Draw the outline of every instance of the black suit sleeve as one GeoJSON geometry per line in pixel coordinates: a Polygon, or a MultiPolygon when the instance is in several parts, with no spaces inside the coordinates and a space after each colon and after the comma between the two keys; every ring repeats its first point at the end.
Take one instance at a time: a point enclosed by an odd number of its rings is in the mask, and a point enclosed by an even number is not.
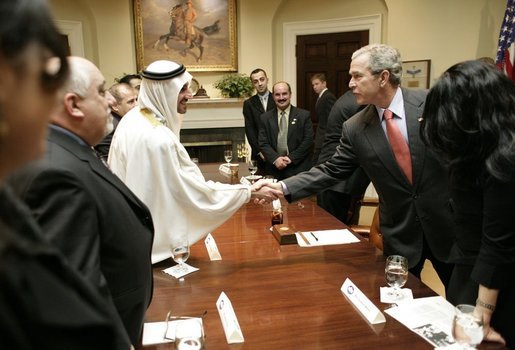
{"type": "Polygon", "coordinates": [[[82,183],[74,174],[61,171],[45,170],[37,175],[30,184],[25,193],[23,199],[27,203],[46,236],[52,243],[59,247],[61,251],[70,263],[74,267],[94,285],[98,287],[105,296],[109,294],[105,279],[101,271],[100,260],[100,242],[98,218],[100,209],[91,204],[94,202],[89,193],[82,183]]]}
{"type": "Polygon", "coordinates": [[[259,152],[259,133],[260,127],[259,122],[259,118],[254,118],[251,103],[251,97],[244,102],[243,107],[244,125],[245,123],[245,131],[247,138],[252,150],[252,157],[254,160],[259,152]]]}
{"type": "MultiPolygon", "coordinates": [[[[291,151],[288,156],[294,164],[299,163],[303,161],[309,157],[311,148],[313,144],[313,128],[310,115],[308,111],[296,109],[300,113],[296,114],[299,116],[299,123],[302,127],[302,134],[300,131],[296,137],[301,139],[300,144],[291,151]]],[[[290,126],[292,122],[290,119],[290,126]]]]}

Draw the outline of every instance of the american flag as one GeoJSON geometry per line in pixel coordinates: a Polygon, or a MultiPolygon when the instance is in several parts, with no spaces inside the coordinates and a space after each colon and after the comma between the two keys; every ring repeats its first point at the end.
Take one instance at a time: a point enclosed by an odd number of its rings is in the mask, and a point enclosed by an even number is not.
{"type": "Polygon", "coordinates": [[[498,43],[498,47],[496,59],[496,65],[502,70],[515,82],[515,72],[513,69],[515,54],[514,55],[515,23],[515,0],[508,0],[505,15],[501,27],[498,43]]]}

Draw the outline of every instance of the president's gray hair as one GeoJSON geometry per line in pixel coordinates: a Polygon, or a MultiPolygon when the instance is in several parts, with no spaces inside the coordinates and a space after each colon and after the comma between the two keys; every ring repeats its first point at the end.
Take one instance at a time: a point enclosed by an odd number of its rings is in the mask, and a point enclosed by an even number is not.
{"type": "Polygon", "coordinates": [[[381,73],[384,69],[390,72],[389,82],[395,86],[400,85],[402,74],[402,62],[400,53],[396,48],[383,44],[370,44],[359,49],[353,53],[352,60],[362,55],[368,55],[369,59],[368,62],[370,71],[375,75],[381,73]]]}

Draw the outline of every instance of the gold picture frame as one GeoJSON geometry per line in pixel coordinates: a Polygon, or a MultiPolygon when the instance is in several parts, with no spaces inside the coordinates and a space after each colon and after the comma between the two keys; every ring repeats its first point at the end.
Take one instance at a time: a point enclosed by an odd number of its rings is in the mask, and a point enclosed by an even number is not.
{"type": "Polygon", "coordinates": [[[401,84],[403,87],[415,89],[429,89],[430,79],[430,74],[431,60],[427,59],[428,60],[403,61],[402,65],[403,71],[402,76],[402,80],[401,84]]]}
{"type": "Polygon", "coordinates": [[[155,60],[166,59],[182,63],[191,71],[237,71],[236,5],[236,0],[133,0],[134,13],[137,71],[143,69],[155,60]],[[194,16],[188,2],[192,3],[193,10],[196,14],[195,21],[188,20],[194,16]]]}

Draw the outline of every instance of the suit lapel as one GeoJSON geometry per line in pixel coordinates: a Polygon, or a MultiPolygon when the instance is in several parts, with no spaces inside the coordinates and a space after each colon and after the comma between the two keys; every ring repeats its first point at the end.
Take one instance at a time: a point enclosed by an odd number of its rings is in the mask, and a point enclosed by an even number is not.
{"type": "Polygon", "coordinates": [[[365,137],[368,139],[369,143],[386,169],[391,173],[394,178],[405,185],[409,184],[404,174],[398,165],[389,143],[380,122],[375,106],[369,105],[364,112],[366,116],[367,127],[365,129],[365,137]]]}
{"type": "Polygon", "coordinates": [[[422,116],[423,108],[422,109],[423,104],[415,105],[410,98],[409,90],[402,89],[405,109],[407,129],[408,135],[410,152],[412,161],[413,177],[413,184],[416,185],[421,176],[422,171],[425,158],[425,147],[419,136],[419,128],[420,124],[419,120],[422,116]]]}
{"type": "Polygon", "coordinates": [[[263,113],[265,112],[262,105],[261,100],[258,94],[255,94],[251,99],[251,101],[256,109],[263,113]]]}
{"type": "Polygon", "coordinates": [[[288,118],[288,131],[287,135],[288,147],[291,147],[289,143],[291,139],[292,140],[296,133],[298,120],[298,113],[297,109],[293,106],[291,106],[290,112],[288,118]]]}

